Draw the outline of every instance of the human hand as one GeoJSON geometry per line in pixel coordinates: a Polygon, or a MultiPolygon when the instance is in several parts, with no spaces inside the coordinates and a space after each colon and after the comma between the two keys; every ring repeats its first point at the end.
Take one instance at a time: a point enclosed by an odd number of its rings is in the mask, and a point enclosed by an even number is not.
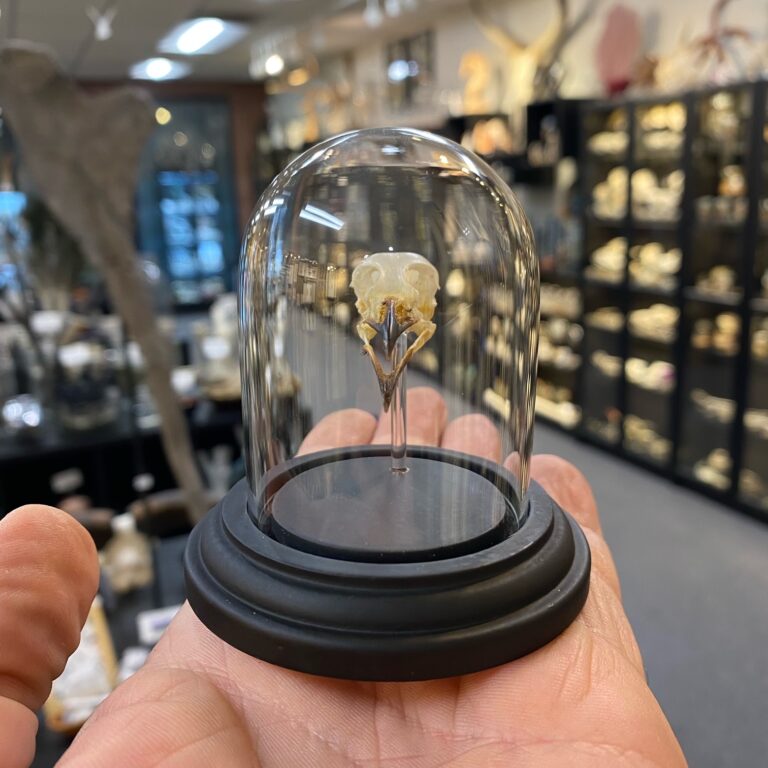
{"type": "MultiPolygon", "coordinates": [[[[671,730],[645,681],[640,654],[621,604],[618,580],[608,548],[603,539],[593,497],[584,477],[567,462],[546,455],[533,458],[532,475],[583,527],[592,551],[591,593],[580,616],[560,637],[531,655],[491,670],[452,679],[413,683],[363,683],[321,678],[279,668],[236,651],[207,630],[185,604],[142,670],[116,690],[88,721],[59,768],[101,768],[105,766],[208,768],[212,766],[274,768],[331,768],[389,765],[405,768],[517,766],[515,767],[683,766],[686,762],[671,730]]],[[[446,404],[431,390],[417,389],[409,391],[409,443],[434,444],[500,461],[500,439],[494,426],[482,416],[466,416],[446,425],[446,404]]],[[[323,419],[304,441],[302,453],[338,446],[388,441],[388,417],[379,422],[363,411],[342,411],[323,419]]],[[[78,584],[86,598],[90,581],[78,584]]],[[[81,549],[78,558],[93,557],[81,549]]]]}

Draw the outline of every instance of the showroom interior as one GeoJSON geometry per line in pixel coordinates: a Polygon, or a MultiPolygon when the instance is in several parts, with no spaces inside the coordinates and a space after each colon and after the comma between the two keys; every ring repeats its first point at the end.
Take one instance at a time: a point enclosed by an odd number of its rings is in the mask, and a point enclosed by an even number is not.
{"type": "MultiPolygon", "coordinates": [[[[393,450],[418,455],[418,402],[404,404],[406,363],[409,387],[432,387],[443,395],[449,419],[478,411],[497,427],[519,498],[526,500],[530,451],[561,456],[582,471],[593,489],[649,684],[692,767],[764,765],[768,690],[768,88],[768,4],[754,0],[661,3],[625,0],[0,0],[0,518],[31,502],[59,507],[85,527],[99,551],[100,585],[77,650],[38,715],[36,768],[53,767],[100,702],[143,665],[188,594],[183,557],[192,528],[238,484],[308,454],[312,429],[339,409],[354,407],[391,424],[393,450]],[[419,307],[379,315],[369,308],[390,278],[393,255],[419,307]],[[384,148],[375,162],[364,136],[347,144],[332,137],[365,128],[384,148]],[[394,333],[384,373],[373,346],[394,333]],[[503,208],[510,226],[509,254],[494,214],[503,208]]],[[[452,510],[447,486],[433,496],[452,510]]]]}

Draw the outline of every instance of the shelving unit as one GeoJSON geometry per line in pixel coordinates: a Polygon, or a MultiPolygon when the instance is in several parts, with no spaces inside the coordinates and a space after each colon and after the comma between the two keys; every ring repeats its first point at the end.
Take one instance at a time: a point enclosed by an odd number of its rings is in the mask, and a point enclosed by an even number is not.
{"type": "MultiPolygon", "coordinates": [[[[561,427],[583,439],[748,512],[768,519],[768,278],[760,283],[768,267],[768,192],[766,100],[767,82],[734,85],[666,98],[595,102],[582,105],[580,165],[583,205],[582,259],[579,274],[564,277],[553,269],[542,273],[543,291],[575,291],[581,311],[572,321],[584,329],[579,351],[583,362],[575,378],[573,406],[583,414],[577,424],[561,427]],[[594,327],[594,312],[608,313],[612,328],[594,327]],[[654,258],[666,271],[653,275],[654,258]],[[636,276],[649,266],[651,278],[636,276]],[[657,191],[648,193],[653,180],[655,175],[657,191]],[[669,147],[653,152],[648,145],[669,147]]],[[[552,374],[542,367],[539,379],[547,389],[552,374]]]]}

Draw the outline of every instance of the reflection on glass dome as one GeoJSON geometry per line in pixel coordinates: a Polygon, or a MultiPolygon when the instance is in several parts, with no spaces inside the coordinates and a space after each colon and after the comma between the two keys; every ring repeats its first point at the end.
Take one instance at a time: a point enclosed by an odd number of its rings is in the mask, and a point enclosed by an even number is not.
{"type": "Polygon", "coordinates": [[[349,133],[324,142],[303,155],[280,174],[261,199],[249,225],[241,262],[241,363],[251,514],[262,529],[293,547],[349,559],[397,561],[447,557],[471,551],[509,536],[524,520],[531,449],[538,322],[538,272],[529,225],[516,199],[489,167],[453,142],[411,129],[379,129],[349,133]],[[487,342],[492,322],[509,322],[513,329],[511,347],[501,352],[487,342]]]}

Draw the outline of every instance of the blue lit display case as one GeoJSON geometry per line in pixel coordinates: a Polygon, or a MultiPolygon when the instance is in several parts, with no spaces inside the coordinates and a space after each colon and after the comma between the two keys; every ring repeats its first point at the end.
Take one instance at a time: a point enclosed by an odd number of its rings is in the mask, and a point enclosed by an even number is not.
{"type": "Polygon", "coordinates": [[[233,288],[239,240],[235,194],[234,165],[230,149],[231,119],[230,108],[226,102],[202,101],[163,102],[156,114],[159,124],[144,154],[138,188],[137,211],[137,242],[143,255],[156,261],[167,277],[177,307],[199,308],[233,288]]]}

